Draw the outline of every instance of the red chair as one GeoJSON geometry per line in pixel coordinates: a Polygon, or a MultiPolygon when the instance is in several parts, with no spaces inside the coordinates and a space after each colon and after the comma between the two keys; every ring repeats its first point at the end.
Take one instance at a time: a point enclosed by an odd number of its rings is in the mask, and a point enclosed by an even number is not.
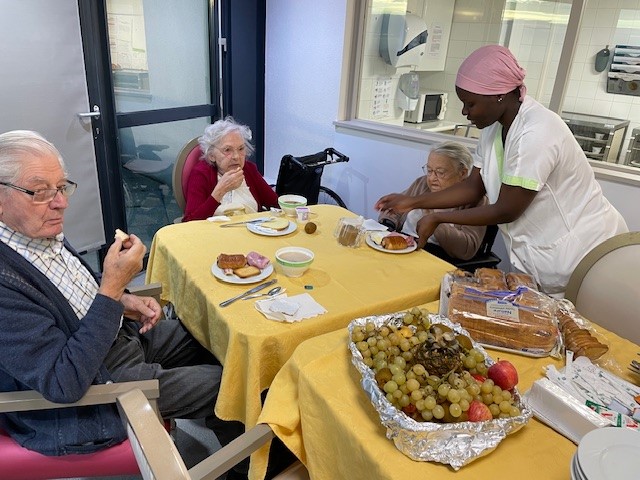
{"type": "MultiPolygon", "coordinates": [[[[4,480],[35,480],[57,478],[90,477],[125,475],[140,475],[140,470],[129,440],[109,448],[90,454],[79,454],[60,456],[46,456],[22,447],[4,432],[0,429],[0,477],[4,480]]],[[[38,393],[34,391],[8,392],[0,393],[0,412],[9,412],[58,408],[109,403],[115,403],[118,396],[135,389],[139,390],[154,404],[159,395],[159,387],[157,380],[126,382],[91,386],[83,398],[74,404],[59,404],[47,401],[38,393]]]]}
{"type": "MultiPolygon", "coordinates": [[[[184,212],[186,201],[187,185],[189,176],[194,165],[199,161],[203,154],[198,142],[198,136],[188,142],[182,149],[179,154],[174,165],[172,185],[175,199],[180,209],[184,212]]],[[[176,222],[182,221],[180,217],[176,222]]]]}

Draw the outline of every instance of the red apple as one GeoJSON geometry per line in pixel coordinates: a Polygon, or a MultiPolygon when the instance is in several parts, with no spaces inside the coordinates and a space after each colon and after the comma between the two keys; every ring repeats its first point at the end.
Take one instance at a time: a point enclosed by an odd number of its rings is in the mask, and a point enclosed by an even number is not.
{"type": "Polygon", "coordinates": [[[517,371],[513,364],[507,360],[500,360],[488,368],[488,377],[497,385],[504,390],[510,390],[516,386],[518,382],[518,376],[517,371]]]}
{"type": "Polygon", "coordinates": [[[489,408],[489,407],[482,402],[478,400],[473,400],[469,406],[468,412],[468,417],[469,421],[476,422],[491,420],[493,419],[493,417],[489,408]]]}
{"type": "Polygon", "coordinates": [[[485,377],[479,374],[472,374],[472,376],[479,384],[483,384],[486,379],[485,377]]]}

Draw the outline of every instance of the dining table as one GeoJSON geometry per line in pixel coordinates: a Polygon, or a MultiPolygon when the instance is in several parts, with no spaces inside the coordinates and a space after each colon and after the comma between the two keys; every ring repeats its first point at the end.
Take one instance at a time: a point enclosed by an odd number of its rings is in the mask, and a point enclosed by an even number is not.
{"type": "MultiPolygon", "coordinates": [[[[570,440],[534,417],[522,428],[503,439],[493,451],[470,462],[456,471],[451,466],[439,463],[415,461],[404,455],[385,434],[386,430],[360,383],[360,373],[352,364],[347,327],[305,341],[300,344],[272,382],[258,423],[268,423],[276,435],[306,467],[312,480],[345,478],[382,480],[386,479],[425,478],[461,480],[468,479],[505,478],[559,480],[569,480],[572,457],[578,447],[570,440]]],[[[517,369],[519,378],[518,389],[520,393],[527,391],[535,381],[544,377],[546,366],[553,365],[558,369],[564,366],[562,358],[526,356],[487,348],[486,351],[493,359],[508,359],[517,369]]],[[[640,347],[596,325],[591,324],[609,346],[609,352],[600,360],[605,367],[627,381],[639,381],[626,367],[636,357],[640,347]]],[[[251,479],[263,479],[265,463],[262,450],[252,460],[251,479]]],[[[438,314],[438,301],[419,306],[438,314]]]]}
{"type": "Polygon", "coordinates": [[[318,227],[312,234],[304,230],[305,223],[291,217],[289,227],[279,233],[263,233],[246,225],[224,227],[230,223],[257,219],[275,214],[267,212],[231,217],[231,221],[193,221],[165,226],[155,234],[150,249],[146,277],[147,283],[160,282],[162,286],[161,300],[173,303],[177,316],[197,340],[214,354],[224,367],[215,412],[220,419],[241,421],[247,429],[255,425],[262,408],[262,394],[299,344],[312,337],[346,327],[351,320],[360,316],[392,312],[438,299],[442,276],[454,267],[421,249],[401,254],[388,253],[372,247],[366,241],[355,248],[341,246],[334,237],[334,229],[341,218],[353,218],[359,215],[338,206],[328,205],[309,206],[309,220],[318,227]],[[314,259],[309,269],[300,277],[285,277],[277,264],[270,274],[257,276],[262,281],[275,279],[289,297],[306,293],[327,311],[317,316],[290,323],[268,319],[256,309],[256,300],[238,300],[222,308],[220,303],[243,292],[259,283],[250,279],[242,283],[227,278],[214,268],[219,254],[247,254],[254,251],[268,258],[274,265],[276,250],[289,246],[305,247],[314,253],[314,259]]]}

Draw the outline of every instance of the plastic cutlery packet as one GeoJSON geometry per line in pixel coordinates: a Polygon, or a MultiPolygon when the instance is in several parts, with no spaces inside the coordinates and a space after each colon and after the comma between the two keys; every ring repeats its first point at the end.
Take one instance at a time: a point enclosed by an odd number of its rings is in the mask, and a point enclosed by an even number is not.
{"type": "Polygon", "coordinates": [[[589,431],[606,426],[615,426],[640,431],[640,424],[637,420],[640,396],[640,388],[611,373],[594,364],[587,357],[579,357],[574,360],[568,355],[566,366],[560,370],[551,365],[546,368],[546,378],[534,382],[530,390],[525,393],[524,398],[530,405],[537,418],[577,444],[589,431]]]}

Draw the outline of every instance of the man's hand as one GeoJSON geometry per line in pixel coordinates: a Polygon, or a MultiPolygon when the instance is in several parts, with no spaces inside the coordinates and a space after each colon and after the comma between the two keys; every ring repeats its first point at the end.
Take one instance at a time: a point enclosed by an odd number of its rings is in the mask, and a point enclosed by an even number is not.
{"type": "Polygon", "coordinates": [[[150,330],[156,325],[160,318],[162,313],[162,309],[156,300],[151,297],[145,297],[124,293],[120,300],[125,307],[124,316],[143,324],[139,331],[142,334],[150,330]]]}
{"type": "Polygon", "coordinates": [[[395,213],[401,213],[406,212],[414,208],[413,205],[413,201],[414,197],[407,195],[393,193],[382,197],[376,202],[374,208],[378,211],[389,211],[395,213]]]}
{"type": "Polygon", "coordinates": [[[417,222],[416,229],[419,236],[417,243],[418,248],[422,249],[426,244],[429,238],[433,233],[439,224],[439,223],[435,221],[432,215],[425,215],[417,222]]]}
{"type": "Polygon", "coordinates": [[[99,293],[110,297],[119,301],[127,285],[142,268],[143,264],[143,257],[147,249],[137,236],[131,234],[129,240],[123,244],[121,239],[116,238],[108,251],[103,264],[103,273],[99,293]]]}
{"type": "Polygon", "coordinates": [[[225,194],[240,187],[244,179],[244,173],[242,169],[238,168],[238,169],[224,173],[219,180],[211,194],[218,202],[221,202],[225,194]]]}

